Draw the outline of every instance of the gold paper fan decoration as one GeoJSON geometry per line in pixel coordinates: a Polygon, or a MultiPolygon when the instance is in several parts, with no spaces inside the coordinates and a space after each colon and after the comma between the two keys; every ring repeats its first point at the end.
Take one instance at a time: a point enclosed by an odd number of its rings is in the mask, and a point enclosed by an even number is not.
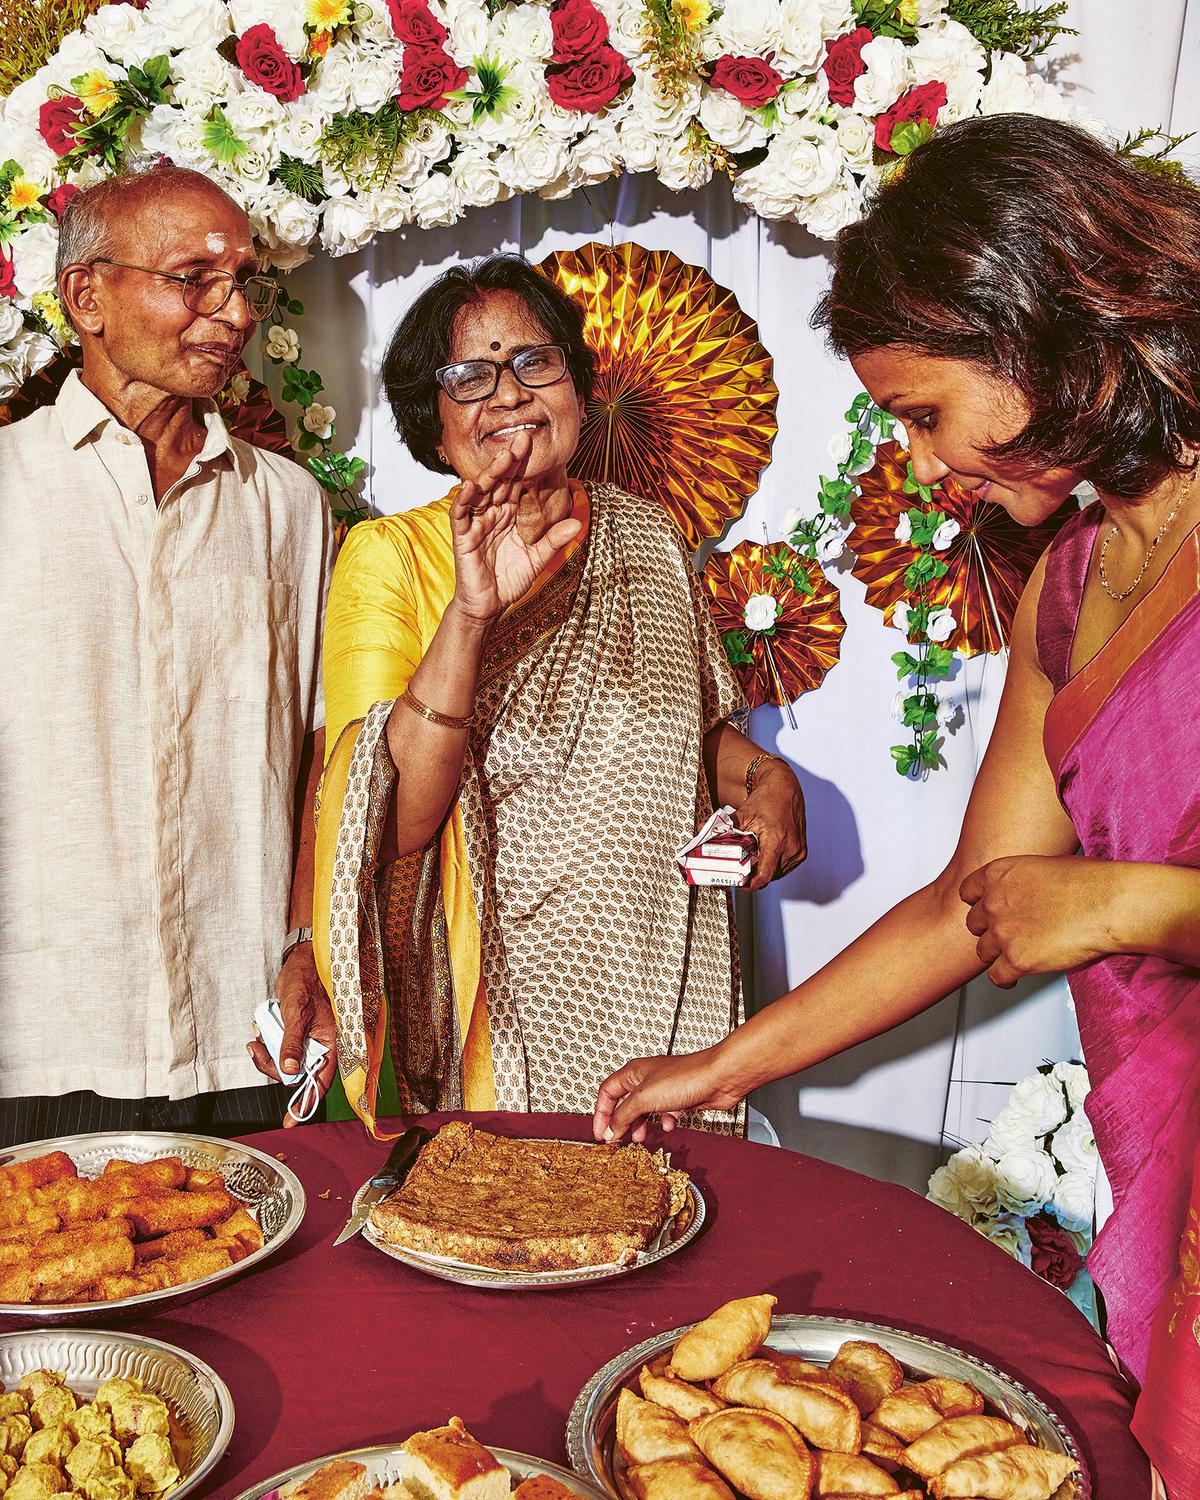
{"type": "MultiPolygon", "coordinates": [[[[949,572],[929,585],[930,602],[935,608],[948,607],[957,622],[957,630],[944,644],[966,656],[1007,650],[1018,599],[1038,559],[1061,526],[1079,507],[1071,498],[1045,522],[1033,527],[1020,526],[998,503],[977,500],[949,479],[933,491],[934,505],[963,528],[947,549],[936,554],[947,563],[949,572]]],[[[894,532],[901,515],[919,502],[919,497],[903,493],[910,455],[898,442],[890,441],[878,445],[875,466],[856,480],[859,491],[850,508],[854,526],[849,538],[855,576],[866,584],[866,602],[882,610],[890,624],[895,603],[908,598],[903,575],[919,554],[915,547],[897,541],[894,532]]]]}
{"type": "Polygon", "coordinates": [[[733,294],[715,283],[704,269],[686,264],[670,252],[648,251],[633,243],[612,247],[594,241],[575,251],[553,253],[540,268],[585,309],[585,336],[598,357],[596,379],[572,469],[581,478],[608,482],[665,505],[692,551],[740,515],[770,457],[778,395],[770,357],[758,339],[757,325],[740,309],[733,294]]]}
{"type": "Polygon", "coordinates": [[[819,686],[828,670],[838,661],[845,621],[841,613],[838,590],[816,562],[802,558],[784,543],[758,544],[743,542],[729,552],[713,552],[700,578],[710,597],[714,620],[727,646],[741,647],[752,660],[734,665],[751,708],[771,703],[782,707],[819,686]],[[772,595],[778,607],[771,633],[747,628],[746,603],[755,595],[772,595]],[[806,577],[813,591],[810,595],[794,585],[793,577],[806,577]]]}

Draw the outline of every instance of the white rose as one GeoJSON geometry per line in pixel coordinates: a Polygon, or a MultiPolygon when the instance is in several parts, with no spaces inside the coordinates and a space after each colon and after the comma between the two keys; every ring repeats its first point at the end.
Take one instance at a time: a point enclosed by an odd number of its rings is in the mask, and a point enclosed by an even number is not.
{"type": "Polygon", "coordinates": [[[336,408],[318,403],[314,403],[303,413],[302,424],[305,429],[319,438],[326,441],[332,436],[333,425],[336,419],[336,408]]]}
{"type": "Polygon", "coordinates": [[[498,16],[497,37],[503,54],[544,64],[549,57],[553,47],[552,32],[549,11],[541,6],[522,5],[515,7],[508,7],[498,16]]]}
{"type": "Polygon", "coordinates": [[[252,194],[254,190],[266,187],[270,172],[275,164],[273,154],[264,137],[256,136],[246,140],[246,150],[225,168],[241,188],[243,195],[252,194]]]}
{"type": "Polygon", "coordinates": [[[809,5],[819,21],[824,39],[830,40],[854,29],[857,23],[851,0],[809,0],[809,5]]]}
{"type": "Polygon", "coordinates": [[[778,7],[779,23],[779,39],[772,65],[786,75],[814,73],[820,67],[825,55],[823,28],[820,17],[814,12],[811,0],[782,0],[778,7]]]}
{"type": "Polygon", "coordinates": [[[328,199],[323,209],[320,236],[323,247],[333,255],[340,256],[354,252],[367,243],[375,233],[374,223],[358,200],[350,198],[339,197],[328,199]]]}
{"type": "Polygon", "coordinates": [[[921,28],[916,41],[909,49],[909,60],[915,84],[940,81],[947,87],[948,108],[957,108],[971,113],[977,104],[983,84],[983,72],[987,59],[986,51],[963,25],[947,19],[936,26],[921,28]]]}
{"type": "Polygon", "coordinates": [[[169,126],[170,143],[165,153],[178,163],[205,169],[213,160],[203,139],[203,123],[177,113],[169,126]]]}
{"type": "Polygon", "coordinates": [[[768,133],[754,113],[747,109],[725,90],[704,88],[699,108],[700,123],[713,141],[731,151],[746,151],[760,147],[768,142],[768,133]]]}
{"type": "MultiPolygon", "coordinates": [[[[55,175],[59,161],[57,155],[48,147],[38,131],[4,119],[0,124],[0,161],[15,160],[20,164],[24,174],[38,181],[50,181],[55,175]]],[[[0,97],[0,107],[5,101],[0,97]]]]}
{"type": "Polygon", "coordinates": [[[893,607],[891,624],[907,635],[910,628],[910,609],[907,603],[899,600],[893,607]]]}
{"type": "Polygon", "coordinates": [[[771,154],[784,169],[790,186],[799,197],[818,198],[836,185],[842,176],[843,157],[832,130],[813,125],[804,131],[790,130],[776,139],[771,154]]]}
{"type": "Polygon", "coordinates": [[[898,723],[903,723],[907,693],[905,689],[900,689],[894,694],[889,707],[891,717],[898,723]]]}
{"type": "Polygon", "coordinates": [[[25,229],[9,242],[8,251],[13,263],[13,274],[17,290],[22,297],[28,299],[41,292],[53,291],[56,287],[55,272],[55,261],[57,246],[57,230],[47,223],[33,225],[25,229]]]}
{"type": "Polygon", "coordinates": [[[1025,1218],[1041,1209],[1052,1195],[1057,1184],[1058,1174],[1053,1161],[1047,1153],[1033,1146],[1005,1152],[996,1162],[996,1194],[1002,1206],[1025,1218]]]}
{"type": "Polygon", "coordinates": [[[1062,1123],[1067,1117],[1068,1110],[1062,1086],[1052,1073],[1044,1074],[1039,1071],[1022,1080],[1014,1087],[1007,1107],[1019,1110],[1029,1116],[1033,1122],[1037,1136],[1045,1135],[1062,1123]]]}
{"type": "Polygon", "coordinates": [[[894,539],[901,544],[908,544],[912,537],[912,524],[908,511],[903,511],[900,516],[894,531],[894,539]]]}
{"type": "Polygon", "coordinates": [[[876,36],[862,49],[861,58],[866,70],[855,80],[855,99],[858,110],[867,115],[877,115],[891,107],[912,82],[912,77],[907,46],[895,37],[876,36]]]}
{"type": "Polygon", "coordinates": [[[862,193],[846,175],[840,181],[820,195],[802,200],[799,206],[799,216],[806,229],[817,238],[833,240],[841,229],[854,222],[861,216],[863,204],[862,193]]]}
{"type": "Polygon", "coordinates": [[[763,161],[736,176],[733,181],[732,192],[735,200],[748,206],[762,219],[793,219],[798,215],[799,201],[778,164],[778,160],[770,154],[763,161]]]}
{"type": "Polygon", "coordinates": [[[171,91],[172,100],[181,109],[197,115],[207,115],[214,102],[226,100],[240,88],[240,81],[235,70],[218,51],[209,47],[196,47],[180,53],[173,61],[172,72],[176,81],[171,91]]]}
{"type": "Polygon", "coordinates": [[[1074,1111],[1084,1104],[1090,1089],[1090,1083],[1086,1068],[1083,1064],[1066,1061],[1054,1064],[1051,1074],[1065,1089],[1069,1106],[1074,1111]]]}
{"type": "Polygon", "coordinates": [[[439,125],[434,131],[420,128],[412,133],[402,146],[390,173],[389,185],[413,189],[425,180],[432,166],[444,158],[448,149],[450,137],[445,127],[439,125]]]}
{"type": "Polygon", "coordinates": [[[718,20],[711,29],[709,50],[716,56],[727,53],[739,56],[764,55],[768,52],[778,53],[785,41],[785,27],[778,3],[766,3],[762,0],[728,0],[718,20]]]}
{"type": "Polygon", "coordinates": [[[618,135],[620,155],[626,170],[633,173],[649,170],[655,166],[658,140],[637,117],[631,114],[622,121],[618,135]]]}
{"type": "Polygon", "coordinates": [[[938,701],[935,713],[937,723],[941,728],[948,729],[956,726],[961,706],[951,698],[943,698],[938,701]]]}
{"type": "Polygon", "coordinates": [[[24,328],[24,322],[21,313],[11,298],[0,299],[0,347],[6,345],[15,338],[24,328]]]}
{"type": "Polygon", "coordinates": [[[804,510],[800,507],[793,507],[784,513],[780,523],[781,533],[784,538],[789,538],[795,532],[806,517],[804,510]]]}
{"type": "Polygon", "coordinates": [[[1032,1247],[1027,1227],[1023,1218],[1009,1215],[1001,1215],[995,1218],[977,1222],[974,1227],[999,1248],[1028,1267],[1031,1262],[1032,1247]]]}
{"type": "Polygon", "coordinates": [[[956,519],[950,518],[936,528],[931,540],[932,547],[936,550],[946,550],[960,533],[961,525],[956,519]]]}
{"type": "Polygon", "coordinates": [[[1089,1231],[1093,1225],[1095,1213],[1095,1172],[1069,1171],[1059,1179],[1048,1206],[1065,1229],[1078,1233],[1089,1231]]]}
{"type": "Polygon", "coordinates": [[[659,179],[668,189],[676,192],[703,187],[712,178],[712,164],[705,153],[693,147],[685,135],[679,139],[660,144],[656,157],[656,168],[659,179]]]}
{"type": "Polygon", "coordinates": [[[1067,111],[1064,97],[1042,79],[1021,57],[1008,53],[991,53],[992,71],[989,80],[981,90],[979,108],[982,115],[1002,113],[1030,113],[1056,119],[1065,118],[1067,111]]]}
{"type": "Polygon", "coordinates": [[[873,161],[874,139],[874,126],[862,116],[854,113],[848,113],[839,121],[835,132],[838,144],[850,166],[856,168],[871,165],[873,161]]]}
{"type": "Polygon", "coordinates": [[[996,1176],[995,1163],[976,1146],[969,1146],[954,1153],[946,1164],[946,1168],[954,1177],[962,1194],[979,1214],[992,1214],[997,1210],[996,1176]]]}
{"type": "Polygon", "coordinates": [[[306,39],[304,28],[304,7],[300,0],[224,0],[234,30],[239,36],[256,24],[263,23],[270,26],[280,44],[295,61],[305,53],[306,39]]]}
{"type": "Polygon", "coordinates": [[[233,400],[239,403],[243,402],[247,399],[250,389],[250,381],[248,375],[244,373],[239,373],[233,377],[229,383],[229,393],[233,400]]]}
{"type": "Polygon", "coordinates": [[[412,192],[390,179],[380,188],[372,190],[370,196],[371,213],[380,232],[389,232],[410,222],[412,218],[414,209],[412,192]]]}
{"type": "Polygon", "coordinates": [[[23,331],[5,348],[0,348],[0,399],[9,399],[31,375],[36,373],[51,361],[59,351],[56,342],[40,332],[23,331]]]}
{"type": "Polygon", "coordinates": [[[229,7],[220,0],[151,0],[143,13],[170,36],[172,48],[215,46],[231,33],[232,25],[229,7]]]}
{"type": "Polygon", "coordinates": [[[957,628],[957,622],[955,617],[949,609],[942,608],[932,612],[926,626],[926,634],[931,642],[941,644],[948,640],[955,632],[957,628]]]}
{"type": "Polygon", "coordinates": [[[853,447],[853,435],[848,429],[834,435],[829,441],[827,449],[830,458],[835,465],[841,466],[849,460],[853,447]]]}
{"type": "Polygon", "coordinates": [[[455,160],[450,171],[458,187],[463,207],[487,206],[508,195],[494,165],[488,156],[464,150],[455,160]]]}
{"type": "Polygon", "coordinates": [[[304,264],[313,258],[312,252],[306,244],[293,244],[281,243],[274,247],[267,247],[264,243],[260,249],[260,260],[264,268],[274,267],[283,272],[289,272],[304,264]]]}
{"type": "Polygon", "coordinates": [[[223,108],[227,118],[236,135],[244,137],[248,132],[274,130],[285,118],[284,106],[274,96],[256,88],[232,96],[223,108]]]}
{"type": "Polygon", "coordinates": [[[146,23],[144,13],[132,5],[122,4],[104,5],[85,20],[83,29],[89,41],[101,49],[107,56],[115,61],[125,64],[129,51],[135,44],[135,39],[146,23]]]}
{"type": "Polygon", "coordinates": [[[963,1193],[960,1181],[947,1166],[941,1166],[929,1177],[927,1198],[967,1222],[972,1224],[975,1216],[973,1203],[963,1193]]]}
{"type": "Polygon", "coordinates": [[[748,629],[755,632],[768,631],[773,627],[779,611],[778,600],[772,594],[756,594],[749,597],[744,608],[744,621],[748,629]]]}
{"type": "Polygon", "coordinates": [[[331,46],[325,56],[317,65],[309,84],[309,90],[336,114],[349,111],[355,86],[355,72],[363,54],[357,49],[352,49],[344,42],[338,42],[331,46]]]}
{"type": "Polygon", "coordinates": [[[451,54],[465,66],[475,57],[488,51],[491,38],[488,16],[483,6],[477,5],[460,8],[452,18],[445,17],[450,33],[448,47],[451,54]]]}
{"type": "Polygon", "coordinates": [[[1054,1156],[1068,1172],[1080,1171],[1095,1177],[1098,1159],[1098,1154],[1092,1126],[1081,1108],[1053,1135],[1050,1145],[1054,1156]]]}
{"type": "Polygon", "coordinates": [[[397,65],[395,58],[361,54],[353,71],[350,98],[350,102],[354,109],[367,113],[375,113],[396,93],[397,65]]]}
{"type": "Polygon", "coordinates": [[[786,89],[777,96],[777,103],[781,117],[786,118],[790,116],[809,118],[832,108],[829,104],[827,92],[827,81],[822,71],[810,77],[793,80],[786,89]]]}
{"type": "MultiPolygon", "coordinates": [[[[139,123],[135,121],[131,127],[132,142],[143,152],[152,156],[167,155],[178,161],[175,149],[177,128],[183,118],[180,113],[172,104],[156,105],[139,123]]],[[[182,158],[185,164],[193,164],[190,158],[182,158]]]]}
{"type": "Polygon", "coordinates": [[[573,179],[578,186],[605,180],[617,171],[621,158],[620,140],[615,124],[605,120],[592,127],[571,150],[570,169],[573,179]]]}
{"type": "Polygon", "coordinates": [[[845,536],[840,527],[835,525],[823,534],[816,543],[816,552],[817,560],[823,564],[828,564],[840,556],[845,546],[845,536]]]}
{"type": "Polygon", "coordinates": [[[419,182],[412,192],[412,203],[413,215],[420,227],[429,228],[452,224],[462,215],[463,201],[460,186],[449,173],[438,172],[430,174],[423,182],[419,182]]]}
{"type": "Polygon", "coordinates": [[[285,107],[285,118],[274,134],[279,152],[315,164],[319,157],[319,141],[333,115],[324,102],[312,94],[307,93],[285,107]]]}
{"type": "Polygon", "coordinates": [[[652,133],[674,139],[682,134],[690,120],[698,115],[701,95],[700,83],[693,79],[682,83],[677,91],[665,89],[651,71],[638,71],[629,94],[629,111],[652,133]]]}
{"type": "Polygon", "coordinates": [[[294,329],[274,324],[268,331],[264,346],[264,354],[273,361],[281,363],[292,363],[298,360],[300,355],[300,344],[298,335],[294,329]]]}
{"type": "Polygon", "coordinates": [[[514,193],[531,192],[554,182],[566,171],[568,158],[566,147],[560,139],[535,136],[525,140],[519,140],[508,150],[501,153],[495,161],[495,168],[500,181],[514,193]]]}
{"type": "Polygon", "coordinates": [[[1010,1102],[1001,1109],[990,1123],[986,1145],[986,1149],[997,1158],[1009,1150],[1022,1150],[1035,1146],[1040,1139],[1040,1135],[1036,1128],[1036,1120],[1028,1113],[1014,1106],[1010,1102]]]}
{"type": "Polygon", "coordinates": [[[505,77],[505,84],[515,90],[503,107],[494,115],[488,115],[470,129],[471,136],[483,142],[503,146],[511,146],[538,133],[543,115],[550,103],[543,74],[531,68],[515,67],[505,77]]]}

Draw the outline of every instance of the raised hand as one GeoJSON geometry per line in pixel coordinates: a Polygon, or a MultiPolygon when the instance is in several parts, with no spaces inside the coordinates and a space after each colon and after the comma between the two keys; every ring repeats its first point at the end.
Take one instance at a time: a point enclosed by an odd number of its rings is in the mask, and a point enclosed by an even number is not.
{"type": "Polygon", "coordinates": [[[658,1113],[663,1131],[674,1129],[678,1114],[688,1108],[732,1109],[746,1093],[732,1080],[722,1077],[715,1047],[693,1054],[634,1059],[609,1076],[599,1087],[593,1122],[594,1137],[598,1140],[619,1140],[628,1130],[636,1143],[645,1139],[648,1116],[658,1113]]]}
{"type": "Polygon", "coordinates": [[[490,624],[507,607],[522,597],[549,565],[558,551],[578,536],[583,523],[570,515],[570,494],[566,486],[536,496],[523,476],[531,445],[530,435],[523,431],[476,479],[464,481],[449,508],[456,567],[456,601],[461,612],[470,619],[490,624]],[[531,536],[517,527],[522,502],[536,497],[546,518],[545,529],[531,536]]]}

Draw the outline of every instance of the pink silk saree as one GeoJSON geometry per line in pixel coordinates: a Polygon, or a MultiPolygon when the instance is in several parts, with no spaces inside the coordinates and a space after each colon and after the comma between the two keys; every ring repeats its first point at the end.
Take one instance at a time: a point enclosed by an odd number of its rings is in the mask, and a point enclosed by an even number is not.
{"type": "MultiPolygon", "coordinates": [[[[1056,692],[1045,719],[1044,744],[1060,797],[1088,858],[1200,867],[1200,527],[1191,533],[1154,587],[1093,659],[1070,676],[1071,650],[1101,508],[1095,504],[1068,523],[1051,547],[1038,615],[1038,657],[1056,692]]],[[[1069,973],[1091,1086],[1087,1111],[1113,1192],[1114,1210],[1093,1245],[1087,1264],[1108,1305],[1108,1339],[1139,1382],[1146,1378],[1152,1318],[1178,1267],[1178,1247],[1187,1217],[1194,1151],[1200,1135],[1200,972],[1156,956],[1112,954],[1069,973]]]]}

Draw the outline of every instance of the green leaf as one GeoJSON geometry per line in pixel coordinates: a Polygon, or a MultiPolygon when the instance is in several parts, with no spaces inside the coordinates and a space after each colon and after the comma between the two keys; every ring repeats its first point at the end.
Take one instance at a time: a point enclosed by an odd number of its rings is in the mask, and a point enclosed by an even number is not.
{"type": "Polygon", "coordinates": [[[290,316],[297,317],[302,316],[304,312],[304,306],[298,299],[287,299],[285,304],[287,312],[290,316]]]}
{"type": "Polygon", "coordinates": [[[924,676],[933,679],[941,679],[947,677],[952,670],[954,659],[954,653],[945,647],[935,643],[929,643],[927,649],[924,665],[924,676]]]}
{"type": "Polygon", "coordinates": [[[910,744],[890,746],[890,752],[896,764],[896,771],[904,777],[910,776],[919,761],[919,751],[914,745],[910,744]]]}
{"type": "Polygon", "coordinates": [[[242,157],[249,148],[247,143],[238,137],[220,106],[214,106],[202,128],[201,135],[202,145],[222,164],[228,165],[242,157]]]}
{"type": "Polygon", "coordinates": [[[849,409],[844,415],[844,420],[852,425],[856,425],[864,414],[872,405],[871,399],[868,393],[862,391],[853,400],[849,409]]]}
{"type": "Polygon", "coordinates": [[[297,196],[311,203],[321,203],[327,195],[320,166],[283,153],[271,177],[297,196]]]}
{"type": "Polygon", "coordinates": [[[7,189],[9,183],[22,173],[22,169],[19,163],[12,159],[7,159],[0,167],[0,190],[7,189]]]}
{"type": "Polygon", "coordinates": [[[1020,0],[949,0],[948,17],[965,26],[989,52],[1012,52],[1027,58],[1044,53],[1059,36],[1077,34],[1073,28],[1059,24],[1068,11],[1067,0],[1056,0],[1052,4],[1023,6],[1020,0]]]}
{"type": "Polygon", "coordinates": [[[920,660],[909,652],[901,651],[892,654],[891,659],[898,670],[897,674],[899,679],[917,675],[921,672],[922,664],[920,660]]]}
{"type": "Polygon", "coordinates": [[[730,665],[734,667],[741,665],[754,665],[754,659],[747,649],[748,639],[748,632],[739,630],[733,630],[722,633],[722,640],[730,665]]]}
{"type": "Polygon", "coordinates": [[[903,724],[907,727],[914,727],[923,729],[931,723],[936,722],[937,700],[933,693],[921,692],[908,696],[904,701],[903,724]]]}
{"type": "Polygon", "coordinates": [[[894,127],[889,145],[893,153],[901,157],[906,157],[930,139],[933,133],[933,127],[927,119],[920,121],[904,121],[894,127]]]}

